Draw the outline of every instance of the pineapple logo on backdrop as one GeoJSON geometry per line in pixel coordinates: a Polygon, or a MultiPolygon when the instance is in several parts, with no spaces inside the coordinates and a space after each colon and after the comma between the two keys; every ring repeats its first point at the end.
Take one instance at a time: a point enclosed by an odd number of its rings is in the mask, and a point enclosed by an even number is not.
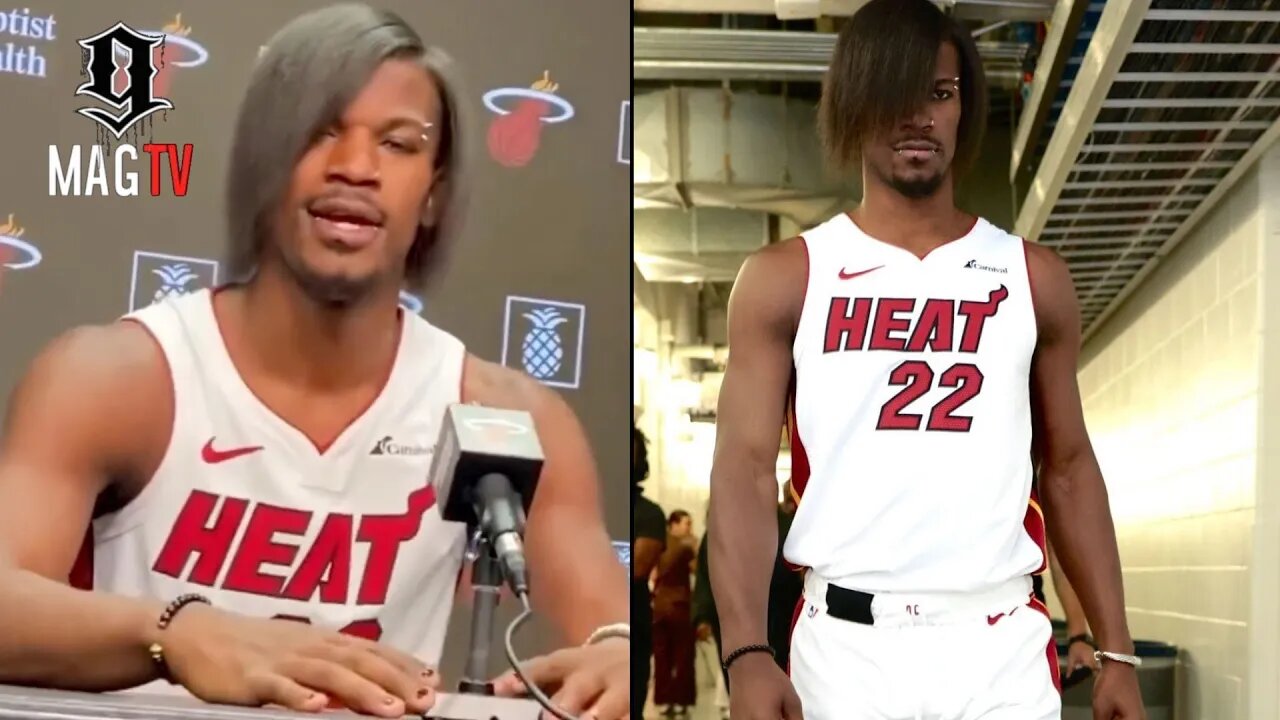
{"type": "Polygon", "coordinates": [[[141,251],[136,251],[134,255],[129,312],[134,311],[169,298],[184,295],[197,290],[216,286],[219,264],[215,260],[177,256],[141,251]]]}
{"type": "Polygon", "coordinates": [[[502,361],[504,365],[521,370],[547,385],[568,388],[578,388],[580,383],[585,312],[585,307],[581,304],[533,298],[509,296],[506,305],[502,361]]]}

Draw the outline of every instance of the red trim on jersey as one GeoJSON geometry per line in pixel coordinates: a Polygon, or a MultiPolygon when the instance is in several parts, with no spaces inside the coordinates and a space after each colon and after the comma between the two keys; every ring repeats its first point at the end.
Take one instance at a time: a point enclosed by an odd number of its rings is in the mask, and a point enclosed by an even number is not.
{"type": "MultiPolygon", "coordinates": [[[[798,600],[794,611],[789,632],[790,639],[789,646],[793,646],[794,640],[794,633],[805,604],[803,593],[798,600]]],[[[783,659],[785,669],[788,676],[791,674],[790,657],[783,659]]]]}
{"type": "MultiPolygon", "coordinates": [[[[366,404],[345,423],[334,436],[322,443],[278,413],[266,403],[246,381],[233,360],[230,364],[244,386],[248,391],[266,410],[297,431],[311,443],[319,455],[323,455],[350,427],[364,416],[385,390],[393,374],[400,355],[400,350],[404,335],[403,310],[397,305],[396,314],[398,324],[395,344],[390,361],[380,381],[377,392],[372,395],[366,404]]],[[[217,307],[215,304],[213,313],[216,329],[223,346],[223,350],[230,357],[217,307]]]]}
{"type": "Polygon", "coordinates": [[[68,584],[74,588],[87,591],[93,589],[94,573],[94,541],[92,525],[86,531],[81,547],[69,573],[68,584]]]}
{"type": "MultiPolygon", "coordinates": [[[[797,379],[793,368],[792,381],[792,391],[788,398],[787,414],[785,420],[790,437],[791,467],[790,485],[792,498],[796,504],[798,512],[804,490],[807,486],[811,473],[809,460],[798,429],[795,412],[797,379]]],[[[805,571],[805,567],[794,564],[783,558],[783,563],[792,570],[800,572],[805,571]]]]}
{"type": "Polygon", "coordinates": [[[1048,560],[1046,536],[1046,525],[1036,489],[1033,485],[1023,523],[1024,529],[1039,549],[1042,557],[1042,561],[1038,568],[1033,570],[1031,574],[1038,574],[1044,572],[1048,566],[1048,560]]]}
{"type": "MultiPolygon", "coordinates": [[[[1056,641],[1051,634],[1046,651],[1046,656],[1053,684],[1058,693],[1062,693],[1059,659],[1056,641]]],[[[1044,615],[1047,620],[1051,619],[1049,609],[1033,595],[1029,599],[1028,606],[1044,615]]]]}
{"type": "Polygon", "coordinates": [[[793,390],[788,399],[788,405],[786,421],[790,437],[791,467],[791,479],[792,495],[798,507],[811,475],[810,463],[798,427],[796,415],[796,400],[798,381],[794,369],[792,378],[793,390]]]}
{"type": "MultiPolygon", "coordinates": [[[[950,239],[931,249],[922,256],[917,255],[918,259],[923,261],[933,252],[956,241],[964,238],[970,235],[976,227],[981,217],[975,215],[972,223],[969,228],[959,236],[950,239]]],[[[853,217],[851,213],[845,213],[845,215],[856,228],[865,235],[879,242],[906,250],[908,249],[878,239],[871,235],[861,228],[853,217]]],[[[911,254],[916,255],[913,251],[908,250],[911,254]]]]}

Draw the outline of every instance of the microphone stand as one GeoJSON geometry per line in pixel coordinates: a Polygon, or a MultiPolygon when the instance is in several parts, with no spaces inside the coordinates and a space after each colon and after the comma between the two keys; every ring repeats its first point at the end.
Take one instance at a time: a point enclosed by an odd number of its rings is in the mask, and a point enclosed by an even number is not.
{"type": "Polygon", "coordinates": [[[492,645],[495,614],[503,584],[502,571],[492,545],[483,532],[477,530],[472,542],[473,549],[468,553],[472,562],[473,607],[470,630],[470,646],[463,676],[459,684],[459,692],[464,694],[492,696],[495,690],[489,679],[489,658],[492,645]]]}

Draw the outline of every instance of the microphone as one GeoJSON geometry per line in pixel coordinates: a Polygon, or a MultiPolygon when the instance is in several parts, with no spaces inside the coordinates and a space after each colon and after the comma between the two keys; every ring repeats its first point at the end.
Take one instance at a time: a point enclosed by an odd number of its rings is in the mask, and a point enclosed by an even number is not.
{"type": "Polygon", "coordinates": [[[522,540],[526,514],[531,504],[544,459],[531,414],[523,411],[490,408],[473,404],[450,404],[446,410],[429,474],[444,520],[479,528],[489,540],[512,590],[520,597],[528,594],[528,575],[522,540]]]}

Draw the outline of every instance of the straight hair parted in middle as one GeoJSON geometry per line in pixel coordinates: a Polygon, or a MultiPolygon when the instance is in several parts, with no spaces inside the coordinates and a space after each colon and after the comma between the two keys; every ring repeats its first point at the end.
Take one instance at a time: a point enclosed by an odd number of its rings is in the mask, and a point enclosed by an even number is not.
{"type": "Polygon", "coordinates": [[[384,61],[398,59],[416,60],[434,79],[442,101],[442,135],[435,160],[437,176],[431,199],[436,208],[436,223],[431,226],[421,224],[406,260],[405,284],[420,290],[433,271],[438,269],[457,234],[466,201],[468,154],[463,135],[467,120],[453,63],[441,50],[427,47],[417,34],[400,16],[357,3],[346,3],[315,10],[295,18],[271,38],[252,75],[237,118],[226,188],[231,280],[242,283],[250,278],[272,233],[276,212],[286,193],[294,167],[321,131],[333,124],[384,61]]]}
{"type": "Polygon", "coordinates": [[[832,166],[843,171],[859,167],[863,145],[875,134],[890,131],[926,103],[935,86],[937,53],[944,42],[956,47],[960,65],[960,95],[962,110],[953,165],[957,175],[971,167],[982,141],[988,108],[986,80],[978,51],[969,32],[928,0],[872,0],[852,16],[840,31],[829,69],[824,79],[818,114],[819,131],[832,166]]]}

